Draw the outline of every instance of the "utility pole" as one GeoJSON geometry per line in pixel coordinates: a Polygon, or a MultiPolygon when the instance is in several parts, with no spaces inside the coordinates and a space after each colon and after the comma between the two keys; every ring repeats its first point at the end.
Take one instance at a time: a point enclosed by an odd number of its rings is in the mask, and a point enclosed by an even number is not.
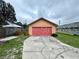
{"type": "Polygon", "coordinates": [[[59,24],[58,29],[59,33],[61,31],[60,27],[61,23],[61,20],[59,20],[59,24]]]}
{"type": "Polygon", "coordinates": [[[59,27],[61,24],[61,20],[59,20],[59,27]]]}

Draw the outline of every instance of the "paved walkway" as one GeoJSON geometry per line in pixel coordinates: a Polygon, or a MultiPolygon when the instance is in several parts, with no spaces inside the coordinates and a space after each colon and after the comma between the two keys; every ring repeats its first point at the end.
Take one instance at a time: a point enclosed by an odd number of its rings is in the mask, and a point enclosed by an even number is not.
{"type": "Polygon", "coordinates": [[[23,48],[23,54],[22,59],[79,59],[79,49],[71,47],[71,46],[66,45],[62,43],[56,39],[52,37],[38,37],[40,36],[36,37],[31,36],[30,38],[29,36],[29,38],[25,40],[23,48]]]}
{"type": "Polygon", "coordinates": [[[11,36],[9,37],[8,37],[0,39],[0,42],[4,41],[3,42],[14,39],[15,38],[17,38],[17,36],[11,36]]]}

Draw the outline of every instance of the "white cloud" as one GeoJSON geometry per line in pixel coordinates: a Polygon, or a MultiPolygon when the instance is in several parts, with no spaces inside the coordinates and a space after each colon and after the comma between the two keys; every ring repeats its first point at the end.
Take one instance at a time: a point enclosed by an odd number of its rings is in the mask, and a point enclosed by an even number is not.
{"type": "MultiPolygon", "coordinates": [[[[41,17],[48,18],[50,21],[50,19],[56,23],[58,23],[58,22],[60,19],[62,24],[69,23],[77,21],[79,21],[79,0],[6,0],[4,1],[9,2],[14,6],[16,13],[17,18],[20,17],[21,17],[25,19],[29,22],[37,18],[41,17]]],[[[18,20],[21,21],[21,19],[18,20]]]]}

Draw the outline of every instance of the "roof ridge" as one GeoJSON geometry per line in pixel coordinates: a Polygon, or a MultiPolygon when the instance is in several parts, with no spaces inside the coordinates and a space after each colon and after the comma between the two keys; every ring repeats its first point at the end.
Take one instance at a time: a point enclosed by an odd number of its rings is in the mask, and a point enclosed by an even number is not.
{"type": "Polygon", "coordinates": [[[57,26],[59,26],[55,23],[50,21],[45,18],[41,17],[42,18],[38,18],[38,19],[34,21],[27,25],[30,25],[40,20],[44,20],[49,22],[57,26]]]}

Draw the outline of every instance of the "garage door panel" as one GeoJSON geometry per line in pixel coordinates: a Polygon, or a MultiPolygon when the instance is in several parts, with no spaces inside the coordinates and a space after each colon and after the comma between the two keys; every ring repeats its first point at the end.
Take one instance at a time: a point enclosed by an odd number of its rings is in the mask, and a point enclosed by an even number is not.
{"type": "Polygon", "coordinates": [[[52,34],[52,27],[33,27],[32,30],[32,35],[39,36],[44,35],[42,36],[47,36],[52,34]]]}

